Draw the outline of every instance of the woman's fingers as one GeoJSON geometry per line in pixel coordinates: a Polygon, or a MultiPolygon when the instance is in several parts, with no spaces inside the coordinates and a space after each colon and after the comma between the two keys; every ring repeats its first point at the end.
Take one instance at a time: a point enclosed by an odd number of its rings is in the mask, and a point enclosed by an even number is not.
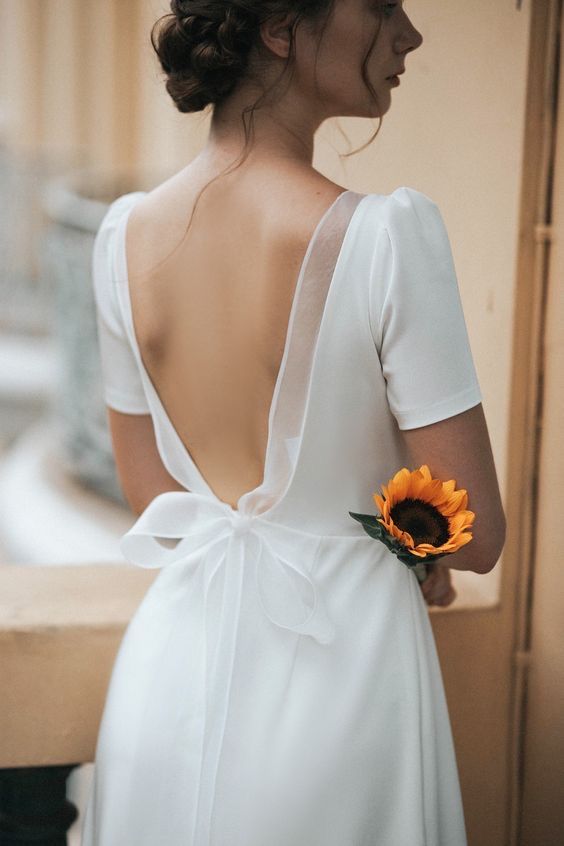
{"type": "Polygon", "coordinates": [[[453,602],[457,594],[456,590],[452,586],[449,591],[441,598],[436,599],[428,604],[435,604],[443,607],[447,606],[453,602]]]}
{"type": "Polygon", "coordinates": [[[429,605],[437,604],[443,607],[450,604],[455,598],[457,594],[451,582],[451,572],[449,568],[437,562],[429,569],[429,573],[425,581],[421,583],[421,589],[424,597],[429,605]]]}

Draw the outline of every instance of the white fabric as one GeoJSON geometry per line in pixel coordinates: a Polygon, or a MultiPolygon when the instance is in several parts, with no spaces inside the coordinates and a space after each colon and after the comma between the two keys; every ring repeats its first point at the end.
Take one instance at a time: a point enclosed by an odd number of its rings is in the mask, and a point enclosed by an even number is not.
{"type": "Polygon", "coordinates": [[[387,383],[387,399],[401,430],[427,425],[461,412],[482,401],[468,339],[449,240],[438,206],[422,193],[401,188],[392,195],[385,231],[378,242],[374,258],[375,275],[371,289],[371,314],[384,377],[387,383]]]}
{"type": "Polygon", "coordinates": [[[125,332],[117,300],[117,278],[115,269],[117,224],[134,197],[141,196],[142,192],[136,192],[119,198],[111,205],[100,226],[95,239],[92,258],[92,271],[93,287],[97,310],[97,322],[100,357],[103,378],[104,400],[109,407],[125,413],[149,414],[150,409],[130,345],[125,332]]]}
{"type": "Polygon", "coordinates": [[[415,575],[380,543],[368,537],[348,512],[375,513],[372,494],[409,460],[400,429],[436,422],[481,402],[447,236],[437,206],[422,193],[403,186],[389,195],[342,193],[318,223],[300,270],[281,365],[271,405],[264,483],[241,496],[235,510],[214,495],[173,427],[142,364],[132,325],[124,249],[127,215],[142,192],[122,196],[109,210],[98,235],[93,267],[107,403],[121,411],[152,414],[159,451],[166,468],[188,491],[157,495],[122,539],[123,556],[137,566],[162,568],[126,629],[113,670],[97,743],[94,778],[83,827],[83,846],[446,846],[467,846],[458,774],[441,672],[427,609],[415,575]],[[432,325],[433,337],[422,336],[432,325]]]}

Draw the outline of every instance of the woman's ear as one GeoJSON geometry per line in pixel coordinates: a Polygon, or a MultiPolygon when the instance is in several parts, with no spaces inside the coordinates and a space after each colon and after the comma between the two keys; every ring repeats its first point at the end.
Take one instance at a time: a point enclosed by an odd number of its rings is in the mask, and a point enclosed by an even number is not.
{"type": "Polygon", "coordinates": [[[291,39],[290,32],[295,15],[290,13],[278,18],[273,18],[263,23],[260,28],[260,32],[262,41],[269,51],[281,58],[287,58],[290,52],[290,45],[291,39]]]}

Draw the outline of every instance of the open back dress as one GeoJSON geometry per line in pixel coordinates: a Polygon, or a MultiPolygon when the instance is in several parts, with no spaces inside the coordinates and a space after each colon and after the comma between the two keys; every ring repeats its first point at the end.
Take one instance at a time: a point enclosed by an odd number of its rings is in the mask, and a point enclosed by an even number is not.
{"type": "Polygon", "coordinates": [[[144,192],[128,193],[111,204],[99,229],[93,253],[93,274],[105,403],[120,412],[151,415],[162,464],[185,489],[156,495],[119,542],[125,559],[134,565],[161,569],[131,619],[117,652],[99,731],[91,790],[83,824],[82,846],[467,846],[458,771],[442,677],[428,610],[416,576],[380,542],[369,537],[349,512],[377,514],[373,496],[409,460],[401,430],[424,426],[458,414],[482,402],[448,237],[438,205],[420,191],[402,186],[389,195],[343,191],[318,221],[301,265],[294,292],[282,359],[270,407],[264,479],[232,506],[215,496],[173,425],[144,366],[135,334],[127,277],[125,230],[129,213],[144,192]]]}

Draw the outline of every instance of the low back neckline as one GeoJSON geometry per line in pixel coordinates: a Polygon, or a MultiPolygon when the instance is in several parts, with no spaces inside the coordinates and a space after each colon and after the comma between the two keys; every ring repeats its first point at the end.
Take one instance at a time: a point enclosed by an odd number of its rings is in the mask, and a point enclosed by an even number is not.
{"type": "MultiPolygon", "coordinates": [[[[184,476],[195,479],[201,491],[228,509],[228,513],[260,513],[262,517],[273,510],[288,494],[299,458],[302,434],[306,418],[309,395],[309,384],[317,351],[317,330],[309,351],[310,362],[305,395],[300,421],[300,434],[286,485],[279,495],[270,500],[266,497],[267,509],[256,512],[252,505],[265,504],[260,493],[267,492],[271,475],[276,436],[275,427],[280,398],[292,351],[292,343],[296,336],[295,329],[300,316],[300,304],[304,298],[311,300],[312,286],[307,284],[313,274],[308,273],[316,245],[326,243],[328,239],[328,223],[343,204],[342,200],[347,196],[353,201],[345,213],[345,227],[333,248],[336,257],[331,272],[326,274],[327,278],[318,280],[325,294],[317,304],[310,301],[309,306],[318,305],[318,313],[315,320],[318,330],[326,310],[326,304],[339,260],[343,252],[352,221],[361,202],[367,196],[346,189],[338,195],[321,216],[307,245],[299,270],[294,288],[282,356],[269,407],[267,443],[265,453],[262,481],[254,488],[239,495],[235,508],[217,496],[201,472],[189,449],[180,436],[169,415],[143,360],[137,338],[133,317],[127,263],[126,231],[128,219],[134,203],[130,203],[120,221],[117,246],[118,278],[122,284],[118,285],[119,299],[134,354],[146,389],[158,413],[154,420],[157,442],[162,459],[172,476],[185,486],[184,476]],[[159,424],[161,420],[169,433],[169,438],[186,467],[187,472],[180,480],[167,459],[166,445],[159,424]],[[251,512],[246,507],[250,502],[251,512]]],[[[147,192],[135,192],[131,196],[142,197],[147,192]]],[[[295,436],[284,440],[297,440],[295,436]]]]}

